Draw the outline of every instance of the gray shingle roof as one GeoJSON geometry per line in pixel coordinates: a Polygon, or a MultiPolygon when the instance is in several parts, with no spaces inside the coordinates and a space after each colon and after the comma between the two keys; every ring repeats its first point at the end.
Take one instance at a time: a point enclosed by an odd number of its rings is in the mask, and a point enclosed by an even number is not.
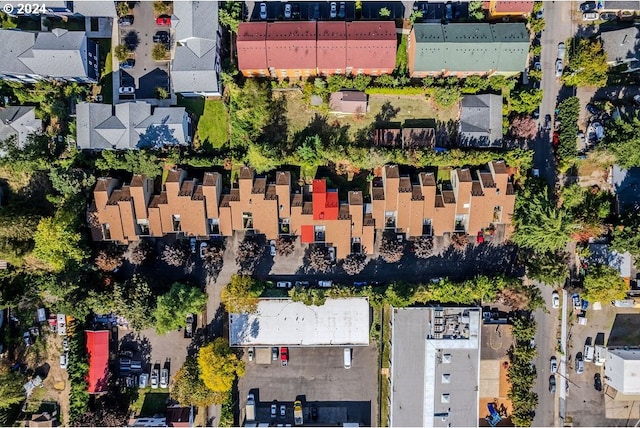
{"type": "Polygon", "coordinates": [[[463,97],[461,104],[459,131],[460,144],[463,146],[484,147],[497,146],[502,146],[502,99],[501,95],[486,94],[481,95],[468,95],[463,97]]]}
{"type": "Polygon", "coordinates": [[[134,149],[153,146],[176,145],[187,145],[190,138],[185,109],[181,107],[156,108],[153,112],[151,105],[145,102],[130,102],[113,106],[104,104],[90,103],[78,103],[77,108],[77,143],[79,148],[96,150],[105,149],[134,149]]]}
{"type": "Polygon", "coordinates": [[[35,33],[25,32],[17,30],[6,30],[0,29],[0,40],[3,40],[0,44],[0,74],[32,74],[32,71],[18,57],[25,55],[31,50],[35,42],[35,33]]]}
{"type": "Polygon", "coordinates": [[[604,50],[607,56],[608,62],[612,64],[630,63],[637,62],[640,58],[640,34],[639,27],[634,25],[627,28],[613,30],[611,31],[603,31],[600,35],[604,50]]]}
{"type": "Polygon", "coordinates": [[[89,17],[116,17],[117,13],[115,7],[115,2],[110,0],[88,1],[78,1],[68,2],[68,3],[72,3],[73,13],[89,17]]]}
{"type": "Polygon", "coordinates": [[[174,5],[174,14],[172,18],[172,25],[175,31],[175,37],[178,42],[175,48],[171,69],[172,82],[174,91],[179,93],[194,92],[201,93],[206,92],[215,93],[219,91],[218,82],[219,61],[218,52],[218,3],[210,1],[176,1],[174,5]]]}
{"type": "Polygon", "coordinates": [[[525,69],[529,46],[529,36],[524,23],[501,23],[497,24],[479,23],[456,23],[444,25],[430,23],[414,24],[416,49],[414,70],[419,71],[430,71],[439,72],[443,70],[448,70],[454,72],[486,72],[490,71],[509,72],[519,72],[525,69]]]}
{"type": "Polygon", "coordinates": [[[30,106],[12,106],[0,109],[0,141],[4,141],[11,137],[15,136],[18,147],[23,148],[29,134],[35,133],[42,128],[42,121],[35,118],[35,108],[30,106]]]}

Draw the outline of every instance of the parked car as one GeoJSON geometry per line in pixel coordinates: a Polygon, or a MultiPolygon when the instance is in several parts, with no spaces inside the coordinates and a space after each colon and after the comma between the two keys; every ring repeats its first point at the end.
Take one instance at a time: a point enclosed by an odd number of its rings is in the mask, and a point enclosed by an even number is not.
{"type": "Polygon", "coordinates": [[[124,86],[119,88],[119,93],[121,94],[130,95],[135,93],[135,88],[130,86],[124,86]]]}
{"type": "Polygon", "coordinates": [[[157,369],[153,369],[150,377],[151,381],[150,384],[152,389],[156,389],[158,388],[159,376],[159,370],[157,369]]]}
{"type": "Polygon", "coordinates": [[[195,237],[191,237],[189,241],[190,247],[190,252],[193,254],[197,253],[196,252],[197,241],[195,237]]]}
{"type": "Polygon", "coordinates": [[[249,361],[253,361],[254,357],[255,350],[254,347],[249,347],[247,352],[248,354],[248,359],[249,361]]]}
{"type": "Polygon", "coordinates": [[[286,406],[284,405],[280,405],[280,417],[283,418],[286,416],[286,406]]]}
{"type": "Polygon", "coordinates": [[[559,144],[559,133],[558,131],[554,131],[552,138],[552,142],[554,147],[557,147],[559,144]]]}
{"type": "Polygon", "coordinates": [[[588,13],[583,13],[583,21],[593,21],[598,20],[599,16],[597,12],[586,12],[588,13]]]}
{"type": "Polygon", "coordinates": [[[185,333],[186,337],[192,337],[193,333],[193,330],[194,318],[193,314],[189,314],[186,316],[185,325],[185,333]]]}
{"type": "Polygon", "coordinates": [[[312,408],[311,406],[311,418],[314,422],[315,421],[318,419],[318,412],[317,407],[313,406],[312,408]]]}
{"type": "Polygon", "coordinates": [[[142,389],[147,387],[149,376],[147,373],[141,373],[139,377],[139,388],[141,388],[142,389]]]}
{"type": "Polygon", "coordinates": [[[125,15],[127,16],[123,16],[118,19],[118,24],[121,26],[129,26],[133,25],[134,19],[133,15],[125,15]]]}
{"type": "Polygon", "coordinates": [[[280,353],[282,366],[287,366],[288,362],[288,348],[286,347],[281,347],[280,349],[280,353]]]}
{"type": "Polygon", "coordinates": [[[129,58],[124,61],[120,63],[119,67],[122,69],[129,69],[134,67],[135,65],[135,59],[131,58],[129,58]]]}
{"type": "Polygon", "coordinates": [[[342,19],[343,18],[345,18],[345,2],[343,1],[341,2],[340,3],[338,13],[338,17],[342,19]]]}
{"type": "Polygon", "coordinates": [[[65,336],[62,341],[62,347],[64,352],[68,352],[69,350],[69,343],[67,338],[65,336]]]}
{"type": "Polygon", "coordinates": [[[160,381],[160,388],[166,388],[168,387],[169,379],[169,373],[167,368],[161,370],[160,381]]]}
{"type": "Polygon", "coordinates": [[[557,59],[555,65],[556,74],[554,75],[557,77],[561,77],[563,73],[564,65],[563,67],[563,62],[561,59],[557,59]]]}
{"type": "Polygon", "coordinates": [[[272,360],[275,361],[278,359],[278,347],[272,347],[272,360]]]}
{"type": "Polygon", "coordinates": [[[161,26],[170,26],[171,24],[171,20],[170,16],[166,15],[160,15],[156,20],[156,25],[161,26]]]}
{"type": "Polygon", "coordinates": [[[266,20],[267,18],[267,4],[263,2],[264,3],[260,3],[260,19],[262,20],[266,20]]]}
{"type": "Polygon", "coordinates": [[[68,361],[68,356],[66,353],[62,353],[59,358],[60,366],[61,369],[65,370],[67,369],[68,361]]]}
{"type": "Polygon", "coordinates": [[[332,263],[333,262],[335,261],[335,247],[329,247],[328,249],[329,257],[332,263]]]}
{"type": "Polygon", "coordinates": [[[544,14],[544,8],[539,8],[541,9],[537,12],[536,13],[536,19],[542,19],[544,14]]]}
{"type": "Polygon", "coordinates": [[[276,241],[274,240],[270,240],[269,244],[270,246],[270,254],[273,258],[274,255],[275,257],[277,253],[276,248],[276,241]]]}
{"type": "Polygon", "coordinates": [[[558,44],[557,53],[557,58],[563,60],[564,60],[566,52],[566,48],[564,43],[562,42],[558,44]]]}
{"type": "Polygon", "coordinates": [[[153,42],[156,43],[161,43],[165,44],[169,43],[170,39],[170,34],[166,31],[157,31],[153,37],[153,42]]]}
{"type": "Polygon", "coordinates": [[[594,376],[594,387],[596,391],[602,391],[602,386],[601,375],[598,373],[597,372],[594,376]]]}
{"type": "Polygon", "coordinates": [[[555,375],[551,375],[549,378],[549,392],[553,394],[555,394],[556,390],[556,382],[555,375]]]}
{"type": "Polygon", "coordinates": [[[278,289],[279,288],[284,288],[288,289],[292,287],[292,283],[288,281],[278,281],[276,285],[278,289]]]}
{"type": "Polygon", "coordinates": [[[453,13],[452,6],[451,2],[447,2],[445,6],[445,19],[447,20],[451,20],[453,16],[453,13]]]}
{"type": "Polygon", "coordinates": [[[285,3],[284,14],[284,18],[287,19],[291,19],[292,15],[292,11],[291,4],[287,3],[286,5],[285,3]]]}
{"type": "Polygon", "coordinates": [[[331,2],[330,5],[330,18],[332,19],[336,18],[337,14],[337,6],[336,2],[331,2]]]}
{"type": "Polygon", "coordinates": [[[199,247],[199,254],[201,259],[203,259],[205,256],[206,250],[208,247],[208,243],[204,242],[202,242],[199,247]]]}
{"type": "Polygon", "coordinates": [[[328,288],[332,287],[333,283],[332,281],[324,280],[320,280],[322,281],[318,281],[318,286],[324,288],[328,288]]]}
{"type": "Polygon", "coordinates": [[[311,284],[310,283],[309,281],[295,281],[295,283],[294,283],[296,287],[307,287],[311,284]]]}
{"type": "Polygon", "coordinates": [[[483,231],[478,231],[476,240],[477,244],[485,243],[484,242],[484,235],[483,231]]]}
{"type": "Polygon", "coordinates": [[[640,95],[635,95],[633,98],[634,102],[637,106],[640,106],[640,95]]]}
{"type": "Polygon", "coordinates": [[[277,417],[277,402],[275,399],[271,405],[270,410],[271,418],[274,419],[277,417]]]}
{"type": "Polygon", "coordinates": [[[552,307],[555,309],[559,308],[560,302],[559,295],[557,291],[553,291],[552,294],[552,307]]]}
{"type": "Polygon", "coordinates": [[[583,359],[582,352],[578,352],[576,355],[576,373],[578,374],[582,374],[584,371],[584,363],[583,359]]]}
{"type": "Polygon", "coordinates": [[[600,18],[601,20],[610,21],[614,21],[618,19],[618,17],[616,13],[610,12],[605,12],[600,14],[600,18]]]}
{"type": "Polygon", "coordinates": [[[550,370],[552,374],[555,374],[557,371],[558,366],[557,365],[557,360],[555,356],[552,356],[550,359],[550,370]]]}
{"type": "Polygon", "coordinates": [[[545,114],[544,129],[547,130],[551,130],[551,116],[552,115],[548,114],[546,116],[545,114]]]}
{"type": "Polygon", "coordinates": [[[586,111],[593,115],[597,115],[601,113],[603,111],[597,107],[593,104],[590,103],[586,105],[586,111]]]}
{"type": "Polygon", "coordinates": [[[594,1],[588,1],[581,3],[579,7],[579,11],[583,12],[590,12],[596,10],[597,6],[596,2],[594,1]]]}

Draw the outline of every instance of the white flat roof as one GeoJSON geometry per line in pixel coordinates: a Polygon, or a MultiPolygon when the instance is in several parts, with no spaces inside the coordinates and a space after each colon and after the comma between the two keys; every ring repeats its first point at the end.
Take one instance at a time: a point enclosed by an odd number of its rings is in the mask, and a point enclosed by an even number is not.
{"type": "Polygon", "coordinates": [[[627,350],[623,349],[608,349],[608,358],[605,365],[605,369],[606,383],[614,388],[621,393],[626,394],[640,394],[640,349],[635,348],[631,348],[627,350]]]}
{"type": "Polygon", "coordinates": [[[289,299],[260,299],[256,313],[229,314],[229,333],[231,346],[263,346],[267,345],[298,346],[333,346],[356,345],[368,346],[369,342],[370,314],[368,298],[345,298],[341,299],[327,299],[323,306],[308,306],[300,302],[295,302],[289,299]]]}

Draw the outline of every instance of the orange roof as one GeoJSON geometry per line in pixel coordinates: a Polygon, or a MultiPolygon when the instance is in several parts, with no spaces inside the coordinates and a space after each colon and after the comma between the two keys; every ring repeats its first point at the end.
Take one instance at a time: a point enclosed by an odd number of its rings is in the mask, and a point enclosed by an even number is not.
{"type": "Polygon", "coordinates": [[[89,359],[89,370],[87,378],[88,386],[88,393],[93,394],[107,392],[109,347],[109,331],[103,330],[101,331],[86,331],[86,342],[89,359]]]}
{"type": "Polygon", "coordinates": [[[312,243],[315,241],[314,226],[312,225],[302,225],[301,228],[301,242],[304,243],[312,243]]]}
{"type": "Polygon", "coordinates": [[[534,1],[517,1],[511,0],[507,1],[501,0],[495,0],[495,13],[504,13],[521,14],[530,13],[533,11],[534,1]]]}
{"type": "Polygon", "coordinates": [[[303,69],[316,69],[316,22],[307,22],[299,21],[297,22],[275,22],[267,24],[267,37],[266,41],[267,55],[267,64],[269,68],[284,69],[292,68],[303,69]]]}
{"type": "Polygon", "coordinates": [[[237,43],[238,65],[239,69],[267,69],[266,39],[267,29],[267,22],[247,22],[245,23],[240,23],[237,38],[237,43]]]}
{"type": "Polygon", "coordinates": [[[332,70],[339,69],[341,70],[346,68],[346,51],[347,47],[346,34],[346,23],[343,21],[330,22],[332,21],[319,21],[317,24],[317,65],[319,69],[325,69],[332,70]]]}
{"type": "Polygon", "coordinates": [[[397,43],[397,39],[395,25],[393,21],[356,21],[347,23],[347,66],[357,69],[391,69],[395,68],[395,63],[397,43]]]}

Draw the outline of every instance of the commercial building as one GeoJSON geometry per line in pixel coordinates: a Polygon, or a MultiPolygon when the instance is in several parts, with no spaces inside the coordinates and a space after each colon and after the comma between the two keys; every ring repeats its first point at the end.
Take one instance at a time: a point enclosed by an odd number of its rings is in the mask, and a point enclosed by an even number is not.
{"type": "Polygon", "coordinates": [[[318,75],[345,74],[364,74],[373,75],[390,74],[395,67],[395,61],[397,41],[394,22],[387,21],[327,22],[321,21],[287,21],[283,22],[240,22],[237,39],[238,67],[245,77],[269,76],[276,78],[305,78],[318,75]]]}
{"type": "MultiPolygon", "coordinates": [[[[640,396],[640,347],[626,347],[618,348],[608,348],[608,357],[604,366],[604,376],[607,386],[616,390],[618,394],[640,396]]],[[[619,396],[615,399],[621,399],[619,396]]]]}
{"type": "Polygon", "coordinates": [[[99,394],[108,392],[108,382],[109,370],[108,366],[109,358],[109,338],[110,332],[107,330],[94,331],[86,330],[86,342],[88,357],[89,369],[87,377],[88,391],[89,394],[99,394]]]}
{"type": "Polygon", "coordinates": [[[478,426],[479,377],[481,308],[412,307],[408,308],[393,308],[391,323],[390,386],[389,426],[410,427],[441,427],[478,426]]]}
{"type": "Polygon", "coordinates": [[[269,346],[273,345],[292,346],[369,346],[370,315],[369,304],[367,298],[342,298],[340,299],[327,299],[322,306],[308,306],[301,302],[295,302],[288,299],[260,299],[255,313],[229,314],[229,340],[231,346],[269,346]]]}
{"type": "Polygon", "coordinates": [[[450,76],[465,77],[471,75],[487,75],[498,74],[508,76],[518,74],[526,68],[529,51],[529,33],[524,23],[450,23],[446,25],[431,23],[419,23],[413,25],[408,42],[408,67],[412,78],[421,78],[429,76],[450,76]]]}
{"type": "Polygon", "coordinates": [[[153,194],[153,182],[141,176],[134,176],[130,184],[121,186],[114,178],[99,178],[94,191],[94,202],[90,208],[90,221],[93,239],[127,243],[145,237],[160,237],[171,233],[206,238],[217,235],[230,236],[236,231],[248,231],[265,235],[267,239],[277,239],[279,235],[299,235],[302,243],[333,246],[340,260],[352,252],[373,254],[375,229],[404,234],[409,238],[456,233],[476,233],[480,231],[501,229],[508,237],[515,200],[515,193],[506,165],[497,161],[489,164],[487,170],[456,169],[451,172],[451,182],[438,186],[434,172],[422,172],[416,178],[401,173],[397,165],[384,166],[382,176],[372,180],[370,190],[371,203],[366,202],[362,191],[350,191],[342,202],[336,189],[328,188],[326,180],[317,178],[312,184],[299,187],[293,185],[290,172],[279,171],[269,177],[256,177],[251,167],[241,167],[237,184],[227,193],[222,192],[222,175],[216,172],[207,172],[201,181],[187,178],[185,170],[170,170],[161,192],[153,194]]]}

